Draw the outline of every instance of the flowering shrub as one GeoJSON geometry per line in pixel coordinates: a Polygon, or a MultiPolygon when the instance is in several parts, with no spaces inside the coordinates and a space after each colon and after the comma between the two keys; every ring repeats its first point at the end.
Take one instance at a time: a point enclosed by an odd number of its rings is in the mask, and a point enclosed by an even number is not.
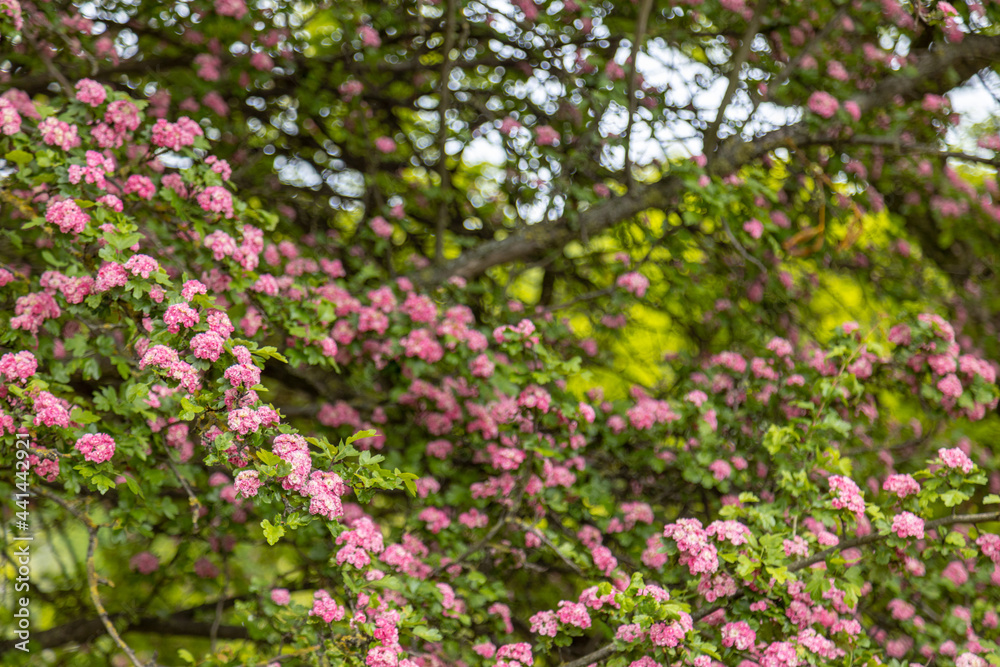
{"type": "Polygon", "coordinates": [[[28,470],[0,479],[5,498],[30,481],[36,544],[68,542],[33,573],[32,635],[4,637],[4,664],[330,664],[396,666],[672,665],[941,664],[974,667],[997,663],[1000,467],[993,443],[997,404],[995,331],[985,287],[992,226],[997,216],[995,177],[914,158],[952,123],[940,61],[966,79],[999,51],[985,26],[999,19],[997,7],[863,3],[849,11],[820,4],[681,3],[664,14],[652,3],[614,6],[514,1],[507,16],[473,3],[341,3],[320,9],[226,0],[152,9],[45,3],[29,11],[0,0],[0,36],[14,55],[0,65],[0,208],[0,435],[29,434],[28,470]],[[654,38],[729,53],[744,98],[788,107],[796,123],[748,143],[724,107],[701,135],[705,155],[634,169],[633,124],[668,127],[689,113],[657,79],[635,70],[654,38]],[[507,170],[456,152],[479,138],[501,149],[507,170]],[[626,139],[614,133],[599,108],[627,111],[626,139]],[[608,47],[623,21],[643,52],[608,47]],[[952,244],[973,277],[959,285],[946,251],[952,244]],[[741,56],[737,44],[750,26],[761,41],[741,56]],[[723,40],[698,45],[707,30],[723,40]]]}

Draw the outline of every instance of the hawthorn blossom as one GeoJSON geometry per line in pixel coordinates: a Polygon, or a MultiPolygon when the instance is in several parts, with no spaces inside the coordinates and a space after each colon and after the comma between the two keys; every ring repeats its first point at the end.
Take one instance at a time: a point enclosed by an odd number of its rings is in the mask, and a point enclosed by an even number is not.
{"type": "Polygon", "coordinates": [[[892,529],[899,537],[903,538],[912,537],[918,539],[924,539],[924,521],[910,512],[903,512],[893,517],[892,529]]]}
{"type": "Polygon", "coordinates": [[[58,226],[62,233],[82,233],[90,219],[89,215],[83,211],[75,201],[68,199],[50,203],[47,208],[45,216],[46,222],[58,226]]]}
{"type": "Polygon", "coordinates": [[[938,457],[943,465],[948,468],[961,470],[962,473],[967,474],[971,472],[975,466],[971,459],[959,448],[940,448],[938,451],[938,457]]]}
{"type": "Polygon", "coordinates": [[[815,91],[810,97],[808,101],[809,109],[818,115],[826,119],[830,118],[835,114],[839,107],[837,99],[828,93],[821,91],[815,91]]]}
{"type": "Polygon", "coordinates": [[[849,478],[837,475],[829,477],[829,482],[831,491],[836,493],[837,497],[833,499],[832,506],[837,509],[847,509],[857,515],[863,515],[865,510],[865,504],[860,488],[849,478]]]}
{"type": "Polygon", "coordinates": [[[116,443],[112,437],[103,433],[87,434],[80,437],[76,442],[74,448],[84,456],[85,460],[97,463],[101,463],[109,460],[114,456],[116,443]]]}
{"type": "Polygon", "coordinates": [[[895,494],[900,498],[904,498],[908,496],[919,492],[920,488],[919,484],[912,476],[905,474],[894,474],[888,476],[882,487],[885,490],[895,494]]]}

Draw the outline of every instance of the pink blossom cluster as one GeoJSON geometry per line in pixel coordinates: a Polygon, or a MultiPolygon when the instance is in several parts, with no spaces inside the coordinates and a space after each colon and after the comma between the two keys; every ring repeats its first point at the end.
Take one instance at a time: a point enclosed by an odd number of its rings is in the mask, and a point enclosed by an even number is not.
{"type": "Polygon", "coordinates": [[[140,370],[150,366],[163,370],[168,377],[179,381],[182,387],[189,391],[196,391],[200,386],[200,378],[197,371],[188,363],[180,360],[177,352],[171,348],[163,345],[157,345],[145,351],[139,365],[140,370]]]}
{"type": "Polygon", "coordinates": [[[893,474],[888,476],[882,487],[885,490],[895,494],[900,498],[904,498],[910,495],[918,493],[920,489],[919,483],[911,476],[906,474],[893,474]]]}
{"type": "Polygon", "coordinates": [[[788,642],[772,642],[764,651],[759,662],[761,667],[797,667],[800,663],[795,646],[788,642]]]}
{"type": "Polygon", "coordinates": [[[847,653],[842,649],[838,648],[834,642],[828,638],[821,635],[813,628],[808,628],[800,632],[796,637],[798,644],[821,658],[832,661],[844,657],[847,653]]]}
{"type": "Polygon", "coordinates": [[[752,534],[749,528],[738,521],[734,520],[718,520],[711,523],[705,531],[707,535],[714,536],[717,540],[722,541],[727,540],[736,547],[748,543],[752,534]]]}
{"type": "Polygon", "coordinates": [[[585,605],[564,600],[559,602],[559,608],[555,615],[561,623],[574,627],[585,629],[591,627],[591,619],[589,614],[585,605]]]}
{"type": "Polygon", "coordinates": [[[0,359],[0,373],[10,382],[23,381],[35,374],[38,365],[37,360],[34,355],[29,351],[19,351],[21,352],[4,354],[0,359]]]}
{"type": "Polygon", "coordinates": [[[85,104],[95,107],[99,106],[105,102],[107,96],[107,92],[103,85],[91,79],[80,79],[75,86],[77,100],[85,104]]]}
{"type": "Polygon", "coordinates": [[[534,664],[534,660],[530,645],[526,643],[515,643],[501,646],[496,653],[497,662],[495,667],[530,667],[534,664]]]}
{"type": "Polygon", "coordinates": [[[561,138],[559,132],[550,126],[546,125],[535,127],[536,143],[540,146],[552,146],[559,142],[561,138]]]}
{"type": "Polygon", "coordinates": [[[707,602],[711,603],[721,598],[735,595],[738,589],[736,582],[731,576],[723,572],[718,572],[714,574],[703,574],[697,588],[698,592],[705,598],[707,602]]]}
{"type": "Polygon", "coordinates": [[[31,293],[16,299],[15,306],[15,316],[10,319],[10,327],[15,330],[19,329],[29,331],[35,336],[46,320],[59,318],[62,312],[50,293],[46,291],[31,293]]]}
{"type": "Polygon", "coordinates": [[[983,534],[977,539],[976,543],[980,548],[983,554],[992,560],[995,564],[1000,565],[1000,535],[992,534],[983,534]]]}
{"type": "Polygon", "coordinates": [[[200,316],[198,312],[185,303],[172,304],[167,308],[163,318],[169,332],[174,334],[179,333],[181,328],[191,328],[200,321],[200,316]]]}
{"type": "Polygon", "coordinates": [[[622,288],[640,298],[644,296],[650,284],[650,280],[640,273],[636,272],[631,272],[620,275],[616,281],[616,285],[622,288]]]}
{"type": "Polygon", "coordinates": [[[50,203],[47,208],[45,216],[46,222],[58,226],[62,233],[82,233],[90,220],[90,216],[82,210],[75,201],[68,199],[50,203]]]}
{"type": "Polygon", "coordinates": [[[687,565],[691,574],[713,573],[718,569],[718,559],[716,547],[708,542],[708,533],[704,530],[700,521],[696,519],[680,519],[674,523],[668,524],[663,531],[663,536],[671,538],[675,541],[681,554],[680,561],[681,565],[687,565]]]}
{"type": "Polygon", "coordinates": [[[158,569],[160,564],[158,559],[155,555],[148,551],[144,551],[133,555],[129,562],[130,569],[144,575],[150,574],[158,569]]]}
{"type": "Polygon", "coordinates": [[[153,258],[144,254],[136,254],[129,258],[125,264],[125,269],[132,273],[133,276],[140,276],[148,279],[150,275],[159,271],[160,267],[158,262],[153,258]]]}
{"type": "Polygon", "coordinates": [[[832,500],[832,506],[837,509],[847,509],[857,515],[863,515],[865,511],[865,503],[860,489],[854,481],[847,477],[834,475],[829,478],[830,489],[838,495],[832,500]]]}
{"type": "Polygon", "coordinates": [[[20,115],[14,106],[6,99],[0,97],[0,131],[5,135],[10,136],[20,132],[22,120],[20,115]]]}
{"type": "Polygon", "coordinates": [[[236,491],[246,498],[248,498],[256,496],[262,483],[257,470],[244,470],[237,473],[234,483],[236,491]]]}
{"type": "Polygon", "coordinates": [[[912,537],[918,539],[924,539],[924,521],[910,512],[903,512],[893,517],[892,529],[899,537],[903,538],[912,537]]]}
{"type": "Polygon", "coordinates": [[[726,623],[721,630],[723,646],[736,648],[738,650],[744,651],[752,649],[756,641],[756,632],[744,621],[726,623]]]}
{"type": "Polygon", "coordinates": [[[176,123],[171,123],[162,118],[158,119],[152,128],[151,141],[155,146],[167,148],[173,151],[179,151],[183,148],[194,144],[196,137],[203,136],[203,131],[198,123],[185,116],[181,116],[176,123]]]}
{"type": "Polygon", "coordinates": [[[255,432],[266,426],[275,425],[280,422],[280,418],[274,409],[267,405],[256,408],[242,407],[230,410],[227,416],[227,423],[230,430],[242,436],[255,432]]]}
{"type": "Polygon", "coordinates": [[[105,292],[116,287],[121,287],[127,284],[128,280],[128,273],[123,265],[115,262],[104,262],[98,272],[98,276],[94,284],[94,291],[98,293],[105,292]]]}
{"type": "Polygon", "coordinates": [[[42,141],[48,145],[58,147],[64,151],[68,151],[79,146],[81,141],[78,135],[78,130],[77,126],[59,120],[52,115],[39,123],[38,129],[42,134],[42,141]]]}
{"type": "Polygon", "coordinates": [[[232,195],[224,188],[220,186],[210,186],[196,196],[196,200],[200,207],[207,212],[222,214],[227,219],[234,218],[233,200],[232,195]]]}
{"type": "Polygon", "coordinates": [[[305,493],[310,499],[309,513],[322,516],[328,519],[334,519],[344,514],[340,497],[348,493],[348,488],[341,477],[335,473],[315,470],[310,474],[310,479],[305,488],[305,493]]]}
{"type": "Polygon", "coordinates": [[[372,562],[369,554],[379,554],[383,552],[384,547],[382,534],[377,525],[368,517],[360,517],[350,522],[351,529],[340,534],[336,540],[336,544],[343,545],[336,555],[337,564],[342,566],[345,562],[359,569],[366,567],[372,562]]]}
{"type": "Polygon", "coordinates": [[[669,623],[659,622],[653,624],[648,632],[652,645],[671,648],[677,647],[684,638],[687,633],[693,630],[693,621],[690,615],[684,612],[680,612],[680,620],[669,623]]]}
{"type": "Polygon", "coordinates": [[[40,284],[48,293],[60,292],[69,304],[80,304],[86,296],[90,294],[94,287],[95,283],[94,279],[89,276],[75,277],[66,276],[56,271],[45,271],[40,280],[40,284]]]}
{"type": "Polygon", "coordinates": [[[123,190],[124,194],[135,194],[139,197],[148,201],[152,199],[156,192],[156,188],[150,177],[136,174],[132,174],[126,181],[123,190]]]}
{"type": "Polygon", "coordinates": [[[314,593],[314,598],[313,605],[308,614],[310,616],[316,616],[322,619],[325,623],[329,623],[342,620],[346,614],[345,608],[332,599],[328,592],[321,588],[314,593]]]}
{"type": "Polygon", "coordinates": [[[113,158],[97,151],[89,150],[85,154],[85,166],[73,164],[68,167],[68,179],[70,183],[77,184],[82,181],[92,184],[103,190],[107,187],[105,176],[111,174],[115,168],[115,163],[113,158]]]}
{"type": "Polygon", "coordinates": [[[810,97],[808,101],[808,106],[811,111],[824,118],[828,119],[832,117],[839,108],[839,104],[836,98],[830,94],[822,91],[815,91],[810,97]]]}
{"type": "Polygon", "coordinates": [[[74,448],[84,456],[85,460],[97,463],[101,463],[109,460],[114,456],[116,444],[112,437],[103,433],[98,433],[94,434],[86,434],[80,437],[76,442],[74,448]]]}
{"type": "Polygon", "coordinates": [[[70,414],[69,403],[63,399],[58,398],[49,392],[40,390],[34,397],[33,407],[35,414],[33,422],[35,426],[43,425],[47,426],[70,427],[70,414]]]}
{"type": "Polygon", "coordinates": [[[938,451],[938,457],[943,465],[948,468],[961,470],[962,473],[967,474],[972,471],[975,465],[962,449],[957,448],[940,448],[938,451]]]}

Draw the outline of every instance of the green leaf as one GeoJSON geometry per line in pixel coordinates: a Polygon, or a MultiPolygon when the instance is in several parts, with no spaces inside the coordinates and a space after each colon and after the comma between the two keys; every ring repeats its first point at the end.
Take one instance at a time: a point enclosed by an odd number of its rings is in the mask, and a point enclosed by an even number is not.
{"type": "Polygon", "coordinates": [[[947,507],[953,507],[969,499],[968,495],[957,490],[950,490],[941,494],[940,498],[944,502],[947,507]]]}
{"type": "Polygon", "coordinates": [[[127,487],[136,495],[140,497],[144,497],[141,488],[135,480],[129,476],[125,477],[127,487]]]}
{"type": "Polygon", "coordinates": [[[98,422],[102,419],[99,416],[81,408],[76,407],[71,414],[71,421],[81,424],[89,424],[98,422]]]}
{"type": "Polygon", "coordinates": [[[267,450],[261,449],[256,452],[258,458],[266,465],[272,466],[277,465],[282,462],[282,459],[277,455],[267,450]]]}
{"type": "Polygon", "coordinates": [[[190,664],[195,664],[195,659],[193,655],[187,650],[183,648],[179,648],[177,652],[178,656],[186,662],[190,664]]]}
{"type": "Polygon", "coordinates": [[[994,494],[990,494],[983,500],[984,504],[1000,504],[1000,495],[994,494]]]}
{"type": "Polygon", "coordinates": [[[436,642],[442,639],[441,633],[436,629],[429,628],[425,626],[417,626],[413,628],[413,634],[429,642],[436,642]]]}
{"type": "Polygon", "coordinates": [[[33,157],[30,153],[22,150],[14,150],[9,152],[5,155],[5,159],[18,165],[19,166],[24,166],[32,161],[33,157]]]}
{"type": "Polygon", "coordinates": [[[90,481],[97,485],[98,489],[102,495],[109,489],[116,486],[113,480],[103,475],[98,474],[93,476],[90,481]]]}
{"type": "Polygon", "coordinates": [[[285,534],[285,530],[284,526],[271,524],[269,520],[265,519],[261,523],[264,533],[269,545],[273,546],[285,534]]]}
{"type": "Polygon", "coordinates": [[[368,430],[360,431],[351,436],[350,435],[347,439],[345,443],[349,445],[358,440],[361,439],[375,436],[377,432],[373,429],[368,430]]]}

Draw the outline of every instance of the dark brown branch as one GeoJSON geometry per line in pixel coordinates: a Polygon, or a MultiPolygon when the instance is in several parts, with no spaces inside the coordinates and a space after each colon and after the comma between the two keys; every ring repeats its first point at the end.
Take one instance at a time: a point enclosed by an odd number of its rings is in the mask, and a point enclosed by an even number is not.
{"type": "Polygon", "coordinates": [[[706,156],[711,155],[715,150],[718,144],[718,133],[725,118],[725,114],[735,94],[740,82],[740,76],[743,65],[749,56],[754,38],[761,27],[768,5],[767,0],[759,0],[753,16],[742,38],[739,49],[733,57],[726,90],[721,101],[715,118],[705,133],[703,151],[706,156]]]}
{"type": "MultiPolygon", "coordinates": [[[[471,279],[481,275],[493,266],[535,259],[581,236],[593,236],[649,208],[668,208],[684,189],[680,178],[668,176],[657,183],[640,187],[579,214],[579,230],[574,230],[566,219],[534,224],[502,240],[484,244],[466,253],[443,267],[424,272],[416,278],[423,284],[440,284],[453,275],[471,279]]],[[[893,104],[897,96],[906,101],[920,99],[928,93],[941,94],[962,84],[983,68],[1000,61],[1000,36],[969,35],[962,42],[940,45],[918,57],[915,76],[901,75],[885,79],[870,92],[854,99],[863,113],[893,104]]],[[[752,141],[745,141],[736,136],[726,139],[719,148],[708,171],[715,176],[727,175],[778,148],[808,144],[815,138],[809,122],[801,122],[768,133],[752,141]]]]}

